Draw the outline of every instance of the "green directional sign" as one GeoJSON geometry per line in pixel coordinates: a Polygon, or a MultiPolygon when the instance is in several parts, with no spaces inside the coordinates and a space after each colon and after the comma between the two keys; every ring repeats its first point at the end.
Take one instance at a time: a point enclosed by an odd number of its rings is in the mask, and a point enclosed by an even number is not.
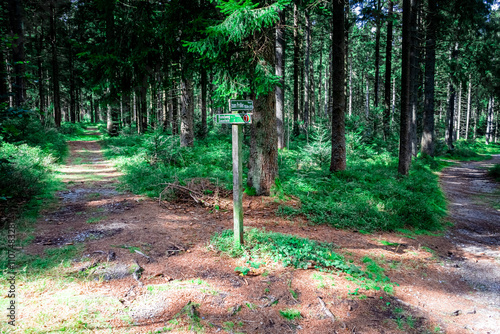
{"type": "Polygon", "coordinates": [[[251,111],[254,109],[253,106],[253,101],[251,100],[234,100],[230,99],[229,102],[230,111],[251,111]]]}
{"type": "Polygon", "coordinates": [[[220,124],[251,124],[252,122],[252,114],[250,113],[241,113],[237,114],[216,114],[216,122],[220,124]]]}

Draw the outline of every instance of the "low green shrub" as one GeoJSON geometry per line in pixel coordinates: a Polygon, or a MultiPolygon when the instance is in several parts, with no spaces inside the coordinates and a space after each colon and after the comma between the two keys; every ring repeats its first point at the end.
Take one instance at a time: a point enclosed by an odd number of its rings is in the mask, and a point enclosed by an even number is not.
{"type": "MultiPolygon", "coordinates": [[[[295,268],[315,268],[321,271],[334,272],[343,272],[348,274],[347,280],[357,283],[361,289],[368,290],[373,289],[378,290],[382,289],[388,293],[392,292],[395,284],[385,274],[383,268],[370,258],[364,257],[362,266],[357,266],[334,251],[335,245],[328,243],[323,243],[312,240],[291,235],[267,231],[263,229],[251,229],[244,232],[244,245],[240,247],[234,247],[234,234],[232,230],[227,230],[215,234],[211,239],[211,246],[216,249],[230,256],[248,258],[247,263],[254,268],[271,261],[280,263],[284,266],[291,266],[295,268]]],[[[244,267],[236,267],[237,271],[242,272],[251,269],[244,267]]]]}
{"type": "Polygon", "coordinates": [[[474,158],[479,156],[479,154],[477,153],[473,143],[471,143],[464,141],[458,141],[454,143],[454,147],[453,150],[449,150],[444,156],[448,158],[457,159],[455,160],[460,160],[464,158],[474,158]]]}
{"type": "Polygon", "coordinates": [[[292,321],[297,319],[297,320],[301,318],[301,314],[299,310],[288,308],[289,309],[281,310],[279,311],[282,316],[286,319],[292,321]]]}
{"type": "Polygon", "coordinates": [[[459,140],[454,143],[454,150],[448,150],[446,145],[446,149],[441,151],[438,155],[442,156],[449,159],[464,161],[475,160],[482,160],[491,159],[491,154],[500,154],[500,143],[492,143],[486,144],[484,137],[476,140],[459,140]]]}
{"type": "Polygon", "coordinates": [[[66,123],[62,123],[59,129],[59,132],[66,135],[80,135],[84,133],[84,128],[82,123],[76,123],[64,122],[66,123]]]}
{"type": "Polygon", "coordinates": [[[318,268],[336,268],[346,272],[351,267],[345,262],[343,257],[337,254],[333,251],[334,247],[332,244],[324,243],[320,243],[309,239],[301,238],[295,236],[256,229],[245,231],[244,236],[245,245],[241,248],[234,248],[233,230],[226,230],[213,236],[211,240],[212,245],[219,250],[235,257],[249,253],[254,260],[260,258],[266,258],[276,262],[280,262],[284,266],[291,266],[306,269],[312,266],[318,268]]]}
{"type": "Polygon", "coordinates": [[[196,141],[193,147],[180,147],[180,142],[178,137],[165,134],[159,131],[148,134],[142,135],[130,135],[108,138],[103,141],[106,156],[113,159],[117,165],[124,173],[123,179],[126,188],[133,192],[155,197],[165,188],[165,183],[178,182],[182,185],[186,185],[191,179],[202,178],[208,179],[215,184],[228,189],[232,189],[232,173],[231,142],[229,138],[216,138],[212,136],[206,141],[196,141]]]}
{"type": "Polygon", "coordinates": [[[61,159],[67,155],[68,150],[65,137],[57,129],[49,127],[45,127],[34,113],[29,111],[25,111],[17,117],[4,119],[0,125],[0,134],[3,138],[3,141],[9,143],[26,144],[32,147],[38,147],[48,154],[50,154],[57,160],[61,159]]]}
{"type": "Polygon", "coordinates": [[[397,174],[397,158],[383,151],[364,159],[354,156],[348,156],[348,167],[346,171],[332,174],[325,168],[302,168],[299,151],[289,152],[283,151],[280,158],[280,179],[286,194],[298,197],[301,202],[301,207],[291,207],[284,205],[279,208],[278,213],[287,216],[304,215],[312,222],[318,224],[327,224],[340,228],[348,228],[368,231],[379,230],[392,230],[404,227],[410,227],[424,229],[440,229],[441,219],[445,213],[446,204],[438,183],[438,177],[432,171],[431,167],[424,161],[415,161],[408,176],[400,179],[397,174]]]}
{"type": "Polygon", "coordinates": [[[496,164],[488,170],[488,174],[491,178],[492,177],[498,181],[500,181],[500,164],[496,164]]]}
{"type": "Polygon", "coordinates": [[[18,145],[3,143],[0,147],[0,199],[6,200],[10,199],[18,201],[21,200],[28,200],[43,193],[46,189],[47,183],[51,180],[54,160],[53,156],[44,152],[43,150],[37,147],[31,147],[26,144],[18,145]]]}

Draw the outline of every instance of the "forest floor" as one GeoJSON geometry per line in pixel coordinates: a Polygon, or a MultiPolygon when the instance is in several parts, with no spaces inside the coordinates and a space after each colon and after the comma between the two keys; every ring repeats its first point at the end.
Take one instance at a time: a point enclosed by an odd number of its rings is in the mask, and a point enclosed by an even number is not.
{"type": "Polygon", "coordinates": [[[295,269],[270,263],[243,277],[234,272],[235,267],[245,265],[242,260],[225,256],[208,246],[213,233],[232,228],[232,210],[214,210],[192,202],[159,204],[156,200],[116,190],[120,173],[104,158],[98,141],[71,141],[70,156],[61,170],[61,177],[68,187],[58,193],[58,203],[45,209],[35,228],[35,238],[24,250],[27,254],[43,256],[55,248],[75,246],[81,254],[67,267],[40,273],[21,284],[19,297],[20,311],[16,330],[7,332],[34,333],[69,332],[115,333],[190,332],[217,333],[499,333],[500,315],[500,194],[498,184],[486,176],[486,167],[500,161],[499,154],[490,161],[458,163],[441,171],[441,183],[449,202],[449,221],[454,224],[446,233],[423,235],[379,232],[368,234],[309,224],[305,219],[288,219],[274,215],[279,203],[267,197],[244,197],[244,225],[335,244],[337,253],[359,265],[366,256],[384,268],[386,276],[398,284],[391,295],[379,290],[358,290],[347,274],[326,273],[311,269],[295,269]],[[299,311],[301,316],[282,316],[291,309],[299,311]],[[139,279],[139,266],[144,269],[139,279]]]}

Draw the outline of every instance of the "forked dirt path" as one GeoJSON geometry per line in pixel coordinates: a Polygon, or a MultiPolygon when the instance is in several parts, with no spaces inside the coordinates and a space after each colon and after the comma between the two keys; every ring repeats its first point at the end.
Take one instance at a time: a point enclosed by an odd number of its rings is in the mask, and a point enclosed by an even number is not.
{"type": "Polygon", "coordinates": [[[335,244],[342,255],[362,267],[364,257],[370,257],[386,270],[385,274],[399,285],[392,296],[373,289],[352,294],[356,287],[345,274],[328,274],[313,270],[296,270],[269,263],[254,271],[255,275],[243,277],[234,273],[235,266],[249,266],[241,260],[221,256],[207,245],[213,233],[232,228],[232,212],[228,210],[215,211],[190,202],[159,205],[157,201],[117,190],[119,173],[102,155],[99,143],[95,141],[70,142],[71,154],[60,174],[68,189],[57,194],[60,200],[56,207],[47,208],[37,225],[34,242],[25,249],[28,254],[40,254],[67,245],[77,247],[85,255],[75,259],[71,266],[54,278],[36,278],[23,286],[18,332],[49,333],[67,328],[76,333],[143,333],[160,332],[191,333],[197,329],[206,333],[498,333],[499,314],[498,291],[498,211],[487,209],[498,196],[479,168],[499,160],[467,164],[443,170],[442,183],[450,202],[451,218],[456,224],[447,236],[406,236],[399,233],[379,233],[367,235],[322,225],[312,226],[302,219],[289,220],[275,215],[278,204],[267,197],[244,198],[245,226],[261,228],[335,244]],[[299,310],[301,319],[288,321],[279,312],[287,309],[299,310]],[[319,301],[319,296],[334,316],[333,322],[319,301]],[[193,313],[199,314],[199,323],[192,323],[193,313]],[[140,274],[137,265],[145,270],[140,274]]]}

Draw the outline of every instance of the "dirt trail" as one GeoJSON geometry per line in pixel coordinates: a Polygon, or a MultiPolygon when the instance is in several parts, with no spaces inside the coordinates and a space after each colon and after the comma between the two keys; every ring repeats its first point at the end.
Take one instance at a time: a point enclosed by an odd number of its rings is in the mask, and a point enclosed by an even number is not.
{"type": "Polygon", "coordinates": [[[444,170],[442,176],[443,187],[448,195],[454,227],[447,236],[405,236],[398,233],[379,233],[367,235],[325,226],[311,226],[301,218],[291,221],[274,215],[278,204],[267,197],[244,198],[245,226],[263,228],[335,244],[341,254],[359,264],[366,255],[385,267],[388,278],[400,284],[391,296],[376,290],[363,291],[358,295],[351,292],[354,288],[345,274],[333,275],[311,270],[296,270],[277,266],[271,263],[255,271],[260,275],[243,277],[234,274],[235,266],[249,266],[240,260],[225,257],[207,248],[207,244],[214,232],[232,228],[232,212],[228,210],[215,211],[192,203],[170,203],[160,206],[157,201],[116,190],[118,173],[102,156],[98,141],[70,142],[71,154],[60,175],[69,187],[58,194],[60,199],[57,207],[47,208],[37,225],[34,242],[25,250],[30,254],[43,254],[48,250],[67,245],[75,245],[83,250],[84,257],[77,259],[61,276],[87,279],[53,283],[58,287],[39,287],[36,282],[26,285],[20,299],[25,301],[19,321],[19,331],[29,329],[33,332],[52,332],[63,328],[80,328],[74,332],[126,333],[143,333],[170,328],[176,333],[191,333],[190,326],[195,326],[188,316],[194,310],[185,305],[195,304],[204,333],[374,333],[498,333],[499,314],[498,291],[498,211],[488,209],[499,196],[478,168],[495,161],[466,164],[444,170]],[[289,308],[300,310],[301,319],[291,321],[284,318],[279,311],[289,308]],[[319,296],[334,316],[334,323],[318,300],[319,296]],[[42,324],[36,320],[44,317],[54,319],[42,324]],[[145,269],[139,278],[136,263],[145,269]]]}
{"type": "Polygon", "coordinates": [[[495,155],[492,160],[477,162],[466,162],[444,169],[441,179],[442,186],[449,203],[449,213],[450,221],[455,225],[449,231],[446,236],[453,244],[456,250],[451,258],[453,267],[458,268],[458,274],[474,289],[473,293],[465,296],[475,303],[475,311],[482,314],[482,318],[468,325],[468,327],[480,332],[500,333],[500,189],[497,182],[486,176],[487,169],[495,164],[500,163],[500,155],[495,155]]]}

